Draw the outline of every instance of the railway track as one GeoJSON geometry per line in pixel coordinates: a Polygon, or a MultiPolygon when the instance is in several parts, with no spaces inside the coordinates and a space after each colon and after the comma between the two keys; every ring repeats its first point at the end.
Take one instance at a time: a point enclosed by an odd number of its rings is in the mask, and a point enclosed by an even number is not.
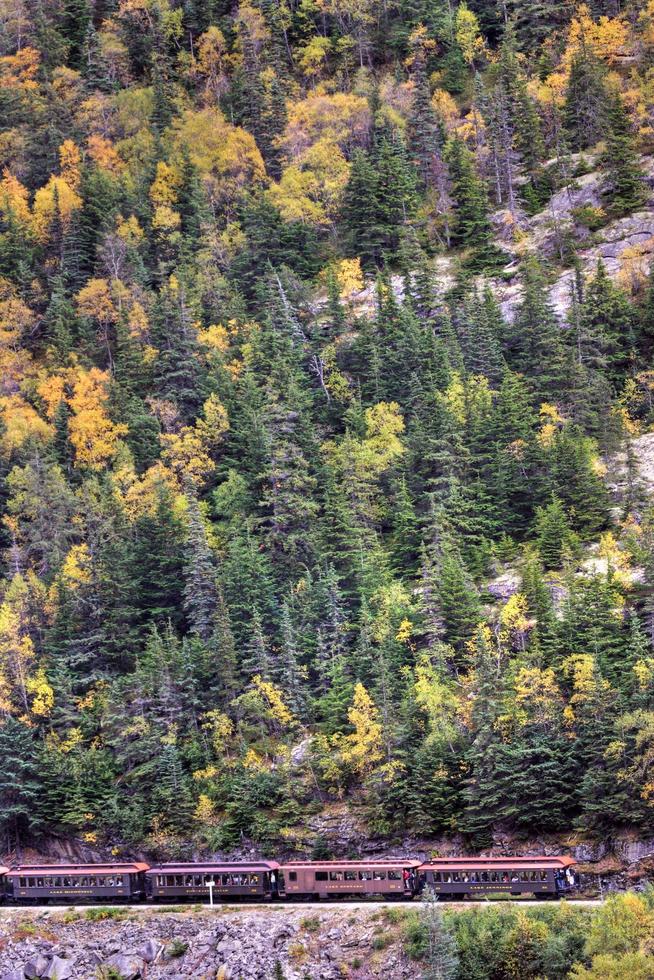
{"type": "MultiPolygon", "coordinates": [[[[270,911],[347,909],[379,909],[388,908],[401,909],[420,908],[419,899],[413,902],[391,903],[384,901],[348,901],[328,900],[320,902],[268,902],[264,903],[252,902],[233,903],[229,902],[216,902],[213,907],[206,902],[199,904],[154,904],[114,905],[97,903],[76,905],[63,904],[34,906],[6,905],[0,907],[0,916],[6,913],[16,914],[37,913],[47,915],[70,911],[83,912],[89,909],[106,909],[125,912],[144,912],[153,911],[159,914],[187,912],[196,913],[200,912],[245,911],[270,911]]],[[[493,905],[504,905],[503,901],[482,901],[440,901],[441,906],[455,909],[486,908],[493,905]]],[[[506,902],[524,907],[546,907],[560,904],[554,901],[516,900],[507,899],[506,902]]],[[[601,899],[572,899],[563,901],[572,906],[595,908],[603,904],[601,899]]]]}

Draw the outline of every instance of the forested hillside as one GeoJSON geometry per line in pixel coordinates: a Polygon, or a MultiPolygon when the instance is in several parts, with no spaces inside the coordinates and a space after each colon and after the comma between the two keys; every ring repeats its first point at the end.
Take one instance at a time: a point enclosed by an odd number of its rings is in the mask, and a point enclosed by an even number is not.
{"type": "Polygon", "coordinates": [[[246,837],[270,849],[331,801],[348,801],[373,835],[464,833],[471,848],[484,846],[498,825],[514,832],[654,830],[654,512],[639,474],[634,439],[654,422],[654,306],[652,182],[654,143],[654,2],[602,0],[578,8],[562,0],[393,0],[117,0],[1,0],[0,27],[0,824],[8,849],[53,830],[100,846],[167,854],[231,848],[246,837]],[[600,244],[633,213],[642,216],[642,230],[607,269],[600,244]],[[549,288],[564,276],[564,303],[554,304],[549,288]]]}

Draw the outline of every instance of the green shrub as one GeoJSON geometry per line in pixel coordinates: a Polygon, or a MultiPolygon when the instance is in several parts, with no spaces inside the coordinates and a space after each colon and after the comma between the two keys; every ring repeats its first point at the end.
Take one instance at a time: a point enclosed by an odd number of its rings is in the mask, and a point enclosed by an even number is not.
{"type": "Polygon", "coordinates": [[[183,956],[188,951],[188,943],[179,939],[174,939],[167,948],[166,955],[170,958],[178,958],[183,956]]]}

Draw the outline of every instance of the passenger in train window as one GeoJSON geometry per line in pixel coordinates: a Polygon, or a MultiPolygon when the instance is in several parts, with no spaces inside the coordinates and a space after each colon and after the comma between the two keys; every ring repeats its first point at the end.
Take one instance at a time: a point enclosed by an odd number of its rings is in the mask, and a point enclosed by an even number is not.
{"type": "Polygon", "coordinates": [[[547,881],[548,879],[548,874],[546,870],[541,870],[540,875],[540,880],[543,881],[547,881]]]}
{"type": "Polygon", "coordinates": [[[503,883],[505,883],[509,881],[509,877],[508,872],[503,872],[502,875],[501,879],[503,883]]]}
{"type": "Polygon", "coordinates": [[[517,871],[513,871],[512,873],[511,880],[513,882],[519,882],[520,879],[517,871]]]}

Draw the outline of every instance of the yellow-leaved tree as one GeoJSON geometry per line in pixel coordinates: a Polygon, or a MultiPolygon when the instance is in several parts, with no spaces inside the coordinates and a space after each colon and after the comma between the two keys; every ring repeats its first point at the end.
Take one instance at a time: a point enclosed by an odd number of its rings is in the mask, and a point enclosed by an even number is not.
{"type": "Polygon", "coordinates": [[[341,754],[344,761],[359,777],[366,777],[384,757],[382,729],[379,712],[372,698],[363,684],[359,682],[355,686],[352,704],[348,711],[348,720],[354,728],[353,732],[345,737],[342,742],[341,754]]]}
{"type": "Polygon", "coordinates": [[[93,367],[87,371],[79,369],[71,395],[67,400],[72,412],[68,425],[70,441],[75,451],[75,464],[78,468],[98,471],[104,469],[117,453],[119,438],[128,432],[127,425],[114,423],[107,413],[110,375],[93,367]]]}

